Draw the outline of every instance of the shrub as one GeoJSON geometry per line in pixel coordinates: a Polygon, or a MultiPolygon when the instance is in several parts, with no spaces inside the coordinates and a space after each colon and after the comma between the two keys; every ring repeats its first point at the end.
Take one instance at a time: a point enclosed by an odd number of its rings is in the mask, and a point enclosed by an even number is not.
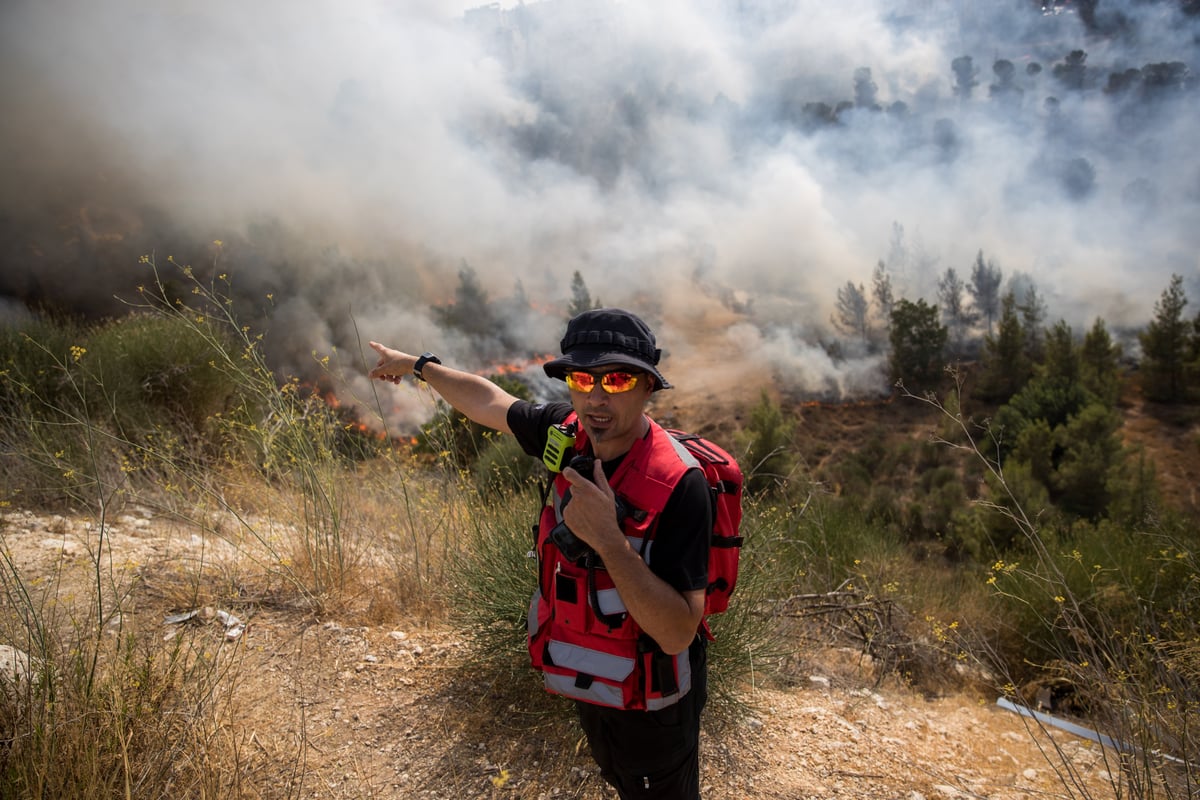
{"type": "Polygon", "coordinates": [[[791,474],[795,461],[791,442],[795,421],[787,417],[780,406],[763,389],[758,404],[750,411],[750,419],[745,431],[740,438],[744,454],[739,460],[746,475],[746,490],[751,493],[776,491],[782,487],[791,474]]]}
{"type": "MultiPolygon", "coordinates": [[[[438,400],[432,420],[422,425],[417,440],[418,451],[435,455],[444,461],[447,466],[453,469],[469,469],[489,447],[496,434],[492,431],[468,418],[442,400],[438,400]]],[[[488,378],[517,398],[529,400],[532,396],[528,386],[513,376],[494,375],[488,378]]]]}
{"type": "Polygon", "coordinates": [[[738,581],[727,611],[708,618],[715,640],[709,644],[709,687],[713,710],[718,718],[727,719],[752,699],[748,692],[760,682],[777,677],[792,646],[784,637],[780,619],[771,613],[794,586],[797,572],[803,568],[802,556],[797,552],[796,542],[785,533],[789,523],[794,518],[790,512],[780,513],[778,507],[762,499],[744,496],[741,531],[745,539],[739,564],[738,581]]]}
{"type": "Polygon", "coordinates": [[[109,409],[125,438],[139,440],[142,432],[160,427],[167,421],[189,432],[200,433],[213,416],[225,411],[232,401],[236,386],[215,366],[220,355],[234,346],[232,336],[215,329],[210,337],[195,336],[179,317],[137,313],[101,325],[87,337],[88,362],[94,365],[90,387],[95,393],[91,405],[109,409]]]}
{"type": "Polygon", "coordinates": [[[545,473],[537,460],[528,456],[513,436],[491,434],[486,438],[487,444],[472,467],[472,482],[483,490],[500,499],[506,499],[509,494],[527,489],[538,489],[539,478],[544,479],[545,473]]]}
{"type": "Polygon", "coordinates": [[[466,501],[465,529],[460,548],[450,555],[451,565],[447,599],[452,621],[463,630],[476,658],[489,666],[509,674],[529,671],[526,647],[526,619],[530,601],[538,580],[536,565],[533,528],[539,512],[536,497],[519,495],[511,491],[500,495],[500,501],[493,495],[480,492],[464,482],[460,488],[466,501]]]}
{"type": "MultiPolygon", "coordinates": [[[[1196,752],[1195,714],[1200,707],[1200,654],[1194,644],[1200,637],[1200,569],[1196,556],[1200,542],[1190,525],[1165,524],[1149,531],[1120,527],[1107,521],[1095,526],[1081,521],[1069,527],[1058,518],[1027,513],[1040,485],[1022,470],[1004,469],[971,444],[970,449],[987,470],[991,499],[985,504],[993,518],[1005,519],[1009,556],[994,560],[986,584],[994,589],[1007,632],[998,637],[966,625],[947,638],[968,658],[977,660],[998,677],[1001,689],[1016,702],[1037,709],[1055,710],[1055,696],[1042,680],[1071,689],[1071,711],[1084,716],[1090,726],[1119,744],[1115,751],[1104,751],[1117,795],[1181,797],[1192,796],[1198,780],[1190,755],[1196,752]]],[[[1082,786],[1077,768],[1055,744],[1053,763],[1067,785],[1082,786]]],[[[966,421],[958,420],[970,442],[966,421]]]]}

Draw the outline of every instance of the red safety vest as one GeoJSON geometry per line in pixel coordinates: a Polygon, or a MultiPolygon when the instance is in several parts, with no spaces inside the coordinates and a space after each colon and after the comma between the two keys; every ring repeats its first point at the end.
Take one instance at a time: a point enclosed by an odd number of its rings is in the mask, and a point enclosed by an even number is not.
{"type": "MultiPolygon", "coordinates": [[[[606,570],[587,562],[575,563],[563,558],[548,534],[562,518],[562,495],[571,484],[559,473],[540,516],[537,544],[539,563],[539,586],[532,598],[528,616],[528,642],[533,666],[543,672],[546,690],[586,702],[630,710],[655,710],[675,703],[690,690],[692,678],[688,650],[673,656],[665,654],[630,616],[606,570]]],[[[655,528],[670,495],[687,470],[700,467],[695,458],[666,431],[650,419],[650,433],[635,443],[608,482],[629,510],[623,526],[629,545],[649,563],[655,528]]],[[[575,445],[577,452],[586,449],[586,437],[580,430],[575,445]]]]}

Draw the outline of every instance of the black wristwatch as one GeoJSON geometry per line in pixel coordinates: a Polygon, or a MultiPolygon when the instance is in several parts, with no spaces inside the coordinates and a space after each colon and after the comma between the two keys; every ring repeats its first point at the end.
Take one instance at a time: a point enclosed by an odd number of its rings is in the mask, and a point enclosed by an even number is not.
{"type": "Polygon", "coordinates": [[[426,352],[419,356],[412,370],[412,374],[419,380],[424,381],[422,373],[422,368],[428,363],[442,364],[441,360],[431,352],[426,352]]]}

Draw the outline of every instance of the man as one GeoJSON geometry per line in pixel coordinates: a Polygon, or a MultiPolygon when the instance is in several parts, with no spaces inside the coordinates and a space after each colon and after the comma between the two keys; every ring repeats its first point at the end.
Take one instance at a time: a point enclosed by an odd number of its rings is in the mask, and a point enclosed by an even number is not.
{"type": "Polygon", "coordinates": [[[598,309],[581,313],[570,321],[561,344],[562,356],[543,365],[548,376],[567,381],[571,402],[536,404],[520,400],[487,379],[446,366],[430,353],[416,356],[370,342],[380,357],[369,377],[397,383],[408,374],[426,382],[452,406],[481,425],[514,435],[527,453],[542,458],[552,435],[569,449],[564,465],[576,454],[595,457],[590,465],[565,466],[554,480],[553,501],[544,506],[538,532],[539,584],[529,611],[529,642],[532,664],[542,671],[547,689],[573,698],[601,775],[625,798],[698,799],[699,795],[698,748],[700,717],[707,694],[705,639],[700,633],[708,576],[708,549],[712,526],[709,490],[698,464],[644,413],[653,392],[671,387],[656,367],[661,357],[653,332],[639,317],[622,309],[598,309]],[[571,536],[583,546],[575,554],[571,536]]]}

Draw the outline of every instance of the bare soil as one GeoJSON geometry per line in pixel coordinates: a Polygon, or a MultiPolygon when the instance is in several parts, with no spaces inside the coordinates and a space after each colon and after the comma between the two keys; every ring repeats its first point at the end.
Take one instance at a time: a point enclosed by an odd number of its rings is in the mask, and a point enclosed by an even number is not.
{"type": "MultiPolygon", "coordinates": [[[[113,521],[107,532],[116,582],[133,586],[121,624],[149,638],[169,639],[192,625],[231,661],[225,688],[231,700],[224,725],[236,744],[238,768],[246,772],[240,796],[272,798],[610,798],[566,705],[541,691],[530,671],[515,665],[512,673],[479,670],[469,648],[450,625],[434,622],[371,624],[361,611],[323,616],[285,607],[207,608],[187,622],[165,622],[181,609],[167,590],[179,572],[200,559],[219,564],[223,544],[134,510],[113,521]],[[246,626],[234,639],[222,615],[224,609],[246,626]]],[[[706,718],[702,748],[703,794],[709,800],[827,798],[946,798],[1111,797],[1105,753],[1097,744],[1057,730],[1047,733],[1028,726],[1025,718],[997,707],[994,697],[962,692],[933,697],[876,675],[870,660],[849,649],[805,647],[794,659],[790,680],[745,687],[741,714],[716,709],[706,718]],[[1088,794],[1069,794],[1055,769],[1062,754],[1084,778],[1088,794]]],[[[93,572],[86,545],[96,534],[87,520],[10,511],[3,516],[3,544],[27,581],[57,575],[85,586],[93,572]]]]}

